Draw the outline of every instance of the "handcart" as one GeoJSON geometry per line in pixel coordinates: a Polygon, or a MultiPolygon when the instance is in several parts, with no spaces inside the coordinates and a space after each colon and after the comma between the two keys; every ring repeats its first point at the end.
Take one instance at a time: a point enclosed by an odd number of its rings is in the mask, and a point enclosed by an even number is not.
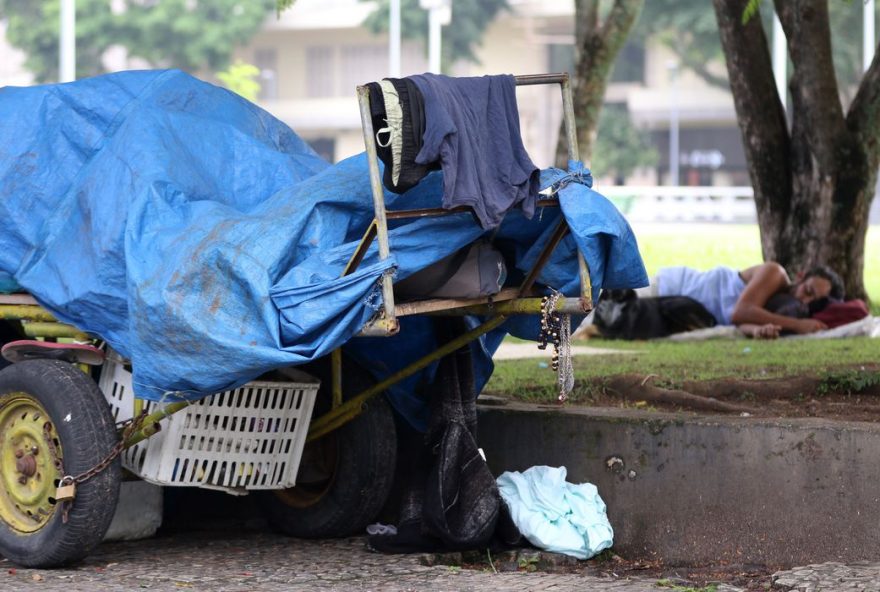
{"type": "MultiPolygon", "coordinates": [[[[343,536],[360,530],[375,517],[388,497],[394,476],[396,447],[394,419],[386,399],[377,395],[504,323],[512,315],[541,315],[545,292],[536,289],[536,280],[553,251],[570,230],[563,216],[536,262],[519,286],[506,288],[492,297],[432,299],[398,303],[390,271],[381,280],[383,301],[378,313],[359,331],[362,336],[392,336],[400,330],[399,318],[414,315],[478,315],[482,323],[379,382],[345,357],[340,349],[310,365],[277,371],[238,388],[194,402],[151,403],[134,397],[129,364],[95,337],[58,322],[28,294],[0,295],[0,319],[21,323],[22,338],[42,340],[13,346],[10,351],[16,362],[0,371],[0,555],[18,564],[33,567],[58,567],[83,558],[103,539],[115,511],[121,480],[136,477],[165,486],[193,486],[218,489],[234,494],[257,493],[273,528],[297,537],[343,536]]],[[[381,260],[391,256],[387,222],[407,218],[439,217],[463,212],[467,208],[386,210],[381,182],[367,87],[357,87],[375,214],[342,275],[355,272],[374,240],[381,260]]],[[[516,85],[560,85],[569,158],[577,161],[578,153],[569,77],[565,74],[516,76],[516,85]]],[[[582,254],[579,258],[581,297],[553,299],[560,314],[587,314],[592,308],[590,275],[582,254]]],[[[558,198],[549,194],[539,201],[538,207],[559,207],[558,198]]]]}

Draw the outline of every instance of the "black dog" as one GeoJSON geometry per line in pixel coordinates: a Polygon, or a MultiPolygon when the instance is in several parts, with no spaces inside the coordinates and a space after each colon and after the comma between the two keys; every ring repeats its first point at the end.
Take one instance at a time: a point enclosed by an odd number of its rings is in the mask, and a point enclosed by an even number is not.
{"type": "Polygon", "coordinates": [[[633,289],[625,290],[603,290],[596,308],[594,323],[603,337],[616,339],[635,340],[664,337],[676,333],[715,326],[717,321],[700,303],[691,298],[682,296],[655,297],[639,298],[633,289]]]}

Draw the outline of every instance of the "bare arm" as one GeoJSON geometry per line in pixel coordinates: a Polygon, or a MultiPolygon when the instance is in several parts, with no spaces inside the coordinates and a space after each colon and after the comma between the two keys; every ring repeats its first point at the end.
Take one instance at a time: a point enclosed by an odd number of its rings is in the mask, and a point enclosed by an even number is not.
{"type": "Polygon", "coordinates": [[[750,324],[759,325],[774,324],[782,329],[800,333],[810,333],[827,328],[822,322],[811,319],[796,319],[772,313],[764,308],[771,296],[777,292],[788,288],[789,284],[788,276],[782,266],[774,262],[767,262],[742,271],[741,274],[746,285],[733,310],[731,320],[736,325],[750,324]]]}
{"type": "Polygon", "coordinates": [[[774,339],[778,338],[781,329],[778,325],[770,324],[761,325],[749,324],[742,324],[737,325],[737,329],[747,337],[750,337],[756,339],[774,339]]]}

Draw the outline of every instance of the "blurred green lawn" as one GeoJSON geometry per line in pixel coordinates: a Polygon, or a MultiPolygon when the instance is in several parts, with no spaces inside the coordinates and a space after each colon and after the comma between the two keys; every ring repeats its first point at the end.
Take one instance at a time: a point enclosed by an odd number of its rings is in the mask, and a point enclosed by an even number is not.
{"type": "MultiPolygon", "coordinates": [[[[634,224],[633,228],[649,275],[654,275],[663,266],[684,265],[700,269],[708,269],[718,265],[724,265],[740,269],[762,262],[759,233],[757,225],[699,224],[634,224]]],[[[874,303],[873,312],[880,315],[880,225],[869,226],[866,242],[864,279],[866,289],[874,303]]]]}
{"type": "MultiPolygon", "coordinates": [[[[880,371],[877,364],[880,359],[880,339],[860,337],[847,339],[809,340],[785,339],[769,341],[755,340],[714,340],[694,342],[650,341],[618,341],[595,339],[577,344],[620,350],[621,354],[575,356],[573,361],[576,384],[570,400],[575,403],[588,401],[592,396],[598,378],[622,374],[656,375],[659,384],[670,385],[676,388],[685,380],[708,380],[730,377],[753,379],[766,379],[809,374],[839,388],[845,384],[855,391],[870,385],[880,384],[880,371]]],[[[546,357],[539,359],[497,360],[495,370],[484,390],[487,394],[510,395],[526,401],[549,403],[557,399],[556,374],[546,368],[546,357]]]]}

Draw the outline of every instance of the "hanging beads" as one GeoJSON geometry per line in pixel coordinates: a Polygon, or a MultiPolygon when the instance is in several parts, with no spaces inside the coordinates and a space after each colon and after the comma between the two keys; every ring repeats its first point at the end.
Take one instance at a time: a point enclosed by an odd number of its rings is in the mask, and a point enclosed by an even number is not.
{"type": "Polygon", "coordinates": [[[551,358],[551,369],[558,374],[558,384],[559,392],[558,399],[561,403],[566,400],[573,386],[573,368],[571,360],[570,337],[570,315],[562,315],[556,310],[561,294],[554,290],[551,295],[543,297],[542,301],[541,328],[538,338],[538,349],[545,350],[549,344],[553,344],[554,352],[551,358]]]}
{"type": "MultiPolygon", "coordinates": [[[[548,343],[553,345],[554,349],[558,349],[562,326],[561,316],[555,309],[560,295],[556,291],[552,295],[543,297],[542,303],[541,329],[538,339],[539,344],[538,348],[542,350],[547,348],[548,343]]],[[[553,359],[554,371],[557,369],[558,355],[554,354],[553,359]]]]}

